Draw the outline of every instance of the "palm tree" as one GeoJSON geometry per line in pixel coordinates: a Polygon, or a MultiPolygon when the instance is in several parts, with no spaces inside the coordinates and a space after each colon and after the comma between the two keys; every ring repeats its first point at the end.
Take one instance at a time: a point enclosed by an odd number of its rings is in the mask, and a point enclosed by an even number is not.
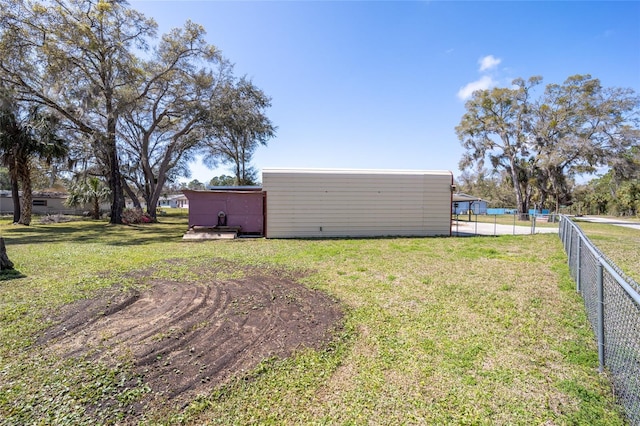
{"type": "Polygon", "coordinates": [[[66,202],[67,206],[75,207],[90,204],[92,205],[91,217],[94,219],[100,219],[100,202],[108,200],[111,193],[110,189],[101,182],[99,178],[94,176],[82,181],[75,183],[70,190],[70,195],[66,202]]]}
{"type": "Polygon", "coordinates": [[[39,106],[34,106],[25,113],[16,102],[6,91],[0,91],[0,160],[8,167],[10,176],[14,203],[14,223],[29,225],[31,221],[32,209],[31,161],[36,155],[50,164],[54,158],[65,158],[68,152],[67,142],[57,136],[56,132],[59,127],[59,121],[55,116],[41,112],[39,106]],[[19,199],[18,184],[22,185],[23,199],[21,204],[19,199]]]}
{"type": "Polygon", "coordinates": [[[12,198],[14,206],[14,215],[13,222],[16,223],[20,220],[20,215],[21,211],[20,206],[19,195],[17,163],[15,154],[16,146],[21,144],[24,137],[22,130],[15,115],[13,102],[0,91],[0,159],[4,165],[8,168],[12,192],[12,198]]]}

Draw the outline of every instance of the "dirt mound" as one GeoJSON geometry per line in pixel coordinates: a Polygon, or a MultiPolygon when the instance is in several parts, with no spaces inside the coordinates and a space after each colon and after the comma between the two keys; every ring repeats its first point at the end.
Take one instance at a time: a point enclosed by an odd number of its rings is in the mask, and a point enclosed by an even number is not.
{"type": "Polygon", "coordinates": [[[47,331],[40,343],[50,345],[56,352],[68,357],[86,356],[111,363],[126,356],[133,360],[136,371],[150,387],[154,398],[168,399],[185,404],[196,394],[252,369],[261,361],[270,357],[284,357],[303,347],[320,347],[329,340],[342,315],[338,303],[321,292],[311,290],[299,284],[290,273],[215,260],[199,266],[189,274],[191,279],[176,280],[156,277],[180,275],[178,271],[191,270],[173,262],[167,265],[168,269],[174,268],[176,272],[158,274],[157,269],[136,273],[136,279],[148,287],[141,291],[109,289],[93,299],[80,301],[67,307],[61,315],[59,324],[47,331]]]}

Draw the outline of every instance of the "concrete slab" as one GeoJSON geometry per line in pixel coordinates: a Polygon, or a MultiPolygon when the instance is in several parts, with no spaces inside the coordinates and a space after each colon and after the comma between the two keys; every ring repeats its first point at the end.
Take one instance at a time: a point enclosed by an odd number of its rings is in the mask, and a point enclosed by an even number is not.
{"type": "Polygon", "coordinates": [[[183,236],[183,240],[212,240],[229,239],[233,239],[237,238],[237,232],[231,231],[196,231],[190,230],[183,236]]]}
{"type": "Polygon", "coordinates": [[[483,235],[487,236],[508,235],[523,235],[549,233],[558,233],[558,227],[536,227],[535,232],[530,225],[510,225],[475,222],[456,222],[455,219],[452,223],[452,236],[468,236],[483,235]]]}

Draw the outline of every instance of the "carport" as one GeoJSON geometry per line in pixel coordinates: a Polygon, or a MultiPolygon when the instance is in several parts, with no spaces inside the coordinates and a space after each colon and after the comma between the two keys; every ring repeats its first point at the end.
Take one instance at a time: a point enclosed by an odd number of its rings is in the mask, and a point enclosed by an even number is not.
{"type": "Polygon", "coordinates": [[[485,201],[478,197],[463,193],[455,193],[452,197],[452,212],[454,212],[457,207],[457,204],[461,202],[469,202],[469,221],[471,221],[471,213],[472,209],[471,207],[474,202],[485,201]]]}

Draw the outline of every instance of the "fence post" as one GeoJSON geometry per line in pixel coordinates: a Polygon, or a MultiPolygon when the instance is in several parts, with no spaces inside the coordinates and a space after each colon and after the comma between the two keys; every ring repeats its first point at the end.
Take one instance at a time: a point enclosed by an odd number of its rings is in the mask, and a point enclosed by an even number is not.
{"type": "Polygon", "coordinates": [[[599,369],[601,374],[604,370],[605,365],[604,328],[604,300],[603,267],[600,259],[598,259],[597,270],[597,331],[598,347],[599,369]]]}
{"type": "Polygon", "coordinates": [[[534,235],[536,230],[536,219],[537,217],[535,213],[534,214],[532,220],[532,225],[531,234],[534,235]]]}
{"type": "Polygon", "coordinates": [[[459,219],[457,212],[456,215],[456,236],[459,236],[459,231],[458,226],[459,222],[458,218],[459,219]]]}
{"type": "Polygon", "coordinates": [[[574,230],[571,228],[569,228],[568,243],[567,249],[568,259],[568,263],[571,269],[572,248],[572,239],[574,230]]]}
{"type": "Polygon", "coordinates": [[[581,291],[581,264],[582,238],[580,237],[578,238],[577,249],[577,254],[576,252],[577,257],[576,278],[576,290],[579,294],[581,291]]]}

